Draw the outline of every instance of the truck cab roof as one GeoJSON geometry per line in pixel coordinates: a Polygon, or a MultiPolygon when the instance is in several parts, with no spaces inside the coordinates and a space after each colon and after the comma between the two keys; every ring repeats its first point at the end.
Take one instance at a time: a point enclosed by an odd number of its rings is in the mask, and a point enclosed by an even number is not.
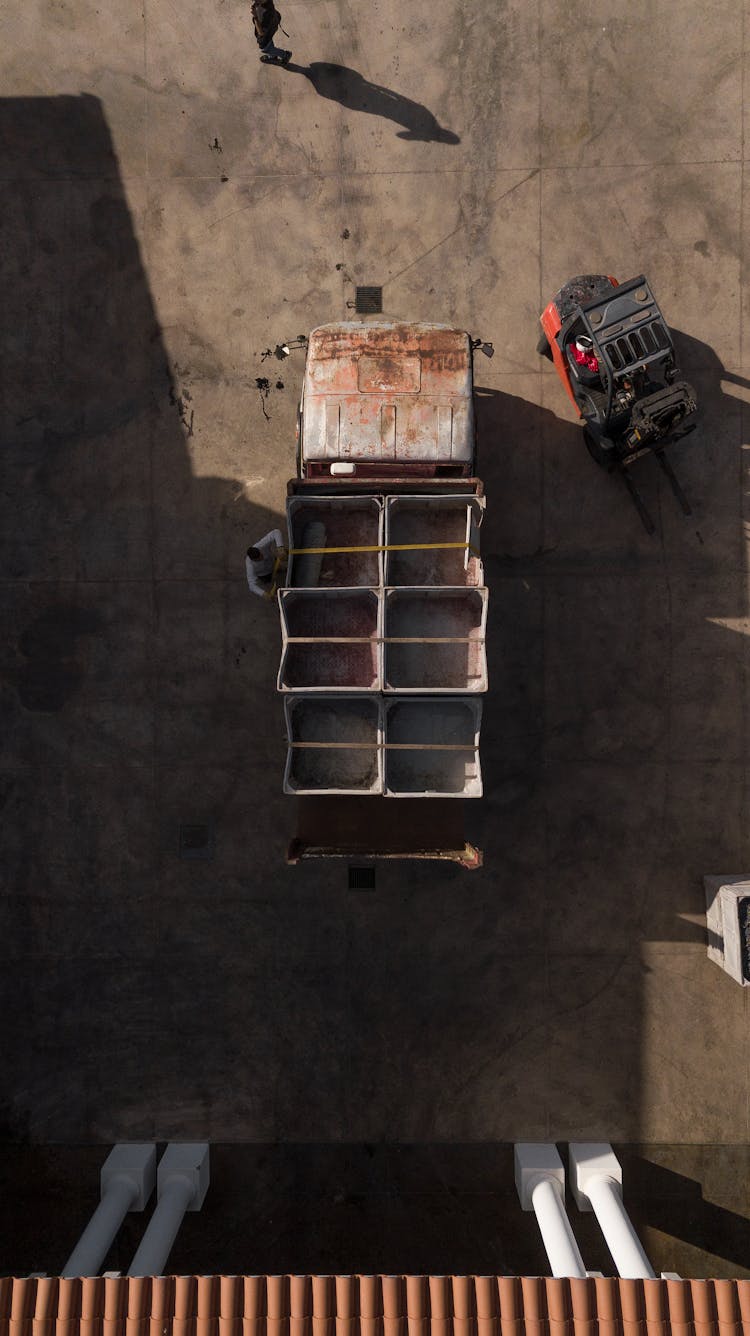
{"type": "Polygon", "coordinates": [[[302,465],[341,463],[459,465],[469,473],[474,457],[474,431],[471,342],[467,333],[443,324],[384,321],[375,323],[351,321],[321,325],[310,334],[301,405],[301,447],[302,465]]]}

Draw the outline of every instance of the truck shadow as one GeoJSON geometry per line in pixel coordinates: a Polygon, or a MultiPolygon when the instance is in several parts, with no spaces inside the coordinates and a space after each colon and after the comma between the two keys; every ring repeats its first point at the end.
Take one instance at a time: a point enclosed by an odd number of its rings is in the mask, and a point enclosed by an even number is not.
{"type": "MultiPolygon", "coordinates": [[[[588,460],[578,425],[518,396],[480,387],[477,396],[479,467],[489,497],[482,549],[491,591],[488,631],[489,682],[483,717],[483,800],[466,808],[472,836],[485,852],[485,876],[502,888],[497,941],[548,952],[547,1089],[558,1138],[576,1116],[568,1073],[579,1072],[578,1100],[585,1131],[627,1140],[639,1138],[653,1084],[643,1069],[642,1006],[651,942],[705,943],[703,874],[716,867],[741,869],[748,863],[741,779],[745,741],[736,730],[743,706],[744,655],[740,406],[716,354],[694,341],[684,341],[683,370],[698,390],[702,413],[699,428],[674,449],[673,462],[693,506],[693,517],[684,519],[652,460],[644,460],[638,481],[658,522],[658,534],[648,538],[624,489],[588,460]]],[[[700,988],[690,1001],[699,1025],[700,988]]]]}

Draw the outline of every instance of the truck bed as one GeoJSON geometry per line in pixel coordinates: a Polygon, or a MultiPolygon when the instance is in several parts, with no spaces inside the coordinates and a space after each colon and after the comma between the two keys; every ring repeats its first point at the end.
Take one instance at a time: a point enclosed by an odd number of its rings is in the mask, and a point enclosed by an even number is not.
{"type": "Polygon", "coordinates": [[[465,839],[463,801],[440,799],[399,799],[397,804],[386,798],[338,796],[334,797],[305,797],[296,799],[297,815],[297,834],[289,846],[287,857],[289,864],[310,858],[379,859],[421,859],[451,861],[471,870],[482,865],[482,854],[465,839]]]}

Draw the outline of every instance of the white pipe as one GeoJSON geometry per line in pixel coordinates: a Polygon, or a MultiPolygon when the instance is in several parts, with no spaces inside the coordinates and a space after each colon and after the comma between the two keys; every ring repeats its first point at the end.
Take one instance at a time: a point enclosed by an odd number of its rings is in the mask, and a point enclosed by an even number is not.
{"type": "Polygon", "coordinates": [[[176,1175],[169,1178],[161,1192],[157,1205],[127,1274],[131,1277],[158,1276],[163,1274],[164,1267],[185,1214],[194,1198],[196,1190],[193,1182],[186,1176],[176,1175]]]}
{"type": "Polygon", "coordinates": [[[64,1278],[87,1277],[96,1276],[126,1215],[138,1195],[136,1184],[132,1177],[114,1176],[109,1182],[99,1204],[60,1274],[64,1278]]]}
{"type": "Polygon", "coordinates": [[[547,1175],[540,1175],[531,1192],[531,1202],[540,1230],[553,1277],[571,1277],[586,1278],[586,1269],[566,1213],[561,1185],[557,1179],[547,1175]]]}
{"type": "Polygon", "coordinates": [[[594,1174],[586,1179],[585,1192],[589,1199],[620,1277],[629,1279],[654,1278],[655,1274],[642,1247],[623,1204],[620,1185],[610,1175],[594,1174]]]}

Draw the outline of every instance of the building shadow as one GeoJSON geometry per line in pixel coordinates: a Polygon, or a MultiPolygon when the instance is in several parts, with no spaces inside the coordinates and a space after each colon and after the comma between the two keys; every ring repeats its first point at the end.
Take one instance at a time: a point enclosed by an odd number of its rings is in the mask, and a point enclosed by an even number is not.
{"type": "MultiPolygon", "coordinates": [[[[687,1174],[681,1173],[634,1151],[626,1151],[622,1157],[623,1171],[627,1176],[627,1199],[634,1222],[644,1237],[650,1229],[687,1245],[698,1253],[707,1254],[746,1272],[750,1263],[750,1219],[745,1215],[705,1199],[703,1183],[687,1174]]],[[[736,1172],[736,1183],[745,1184],[748,1150],[743,1145],[714,1149],[717,1164],[724,1152],[723,1180],[729,1181],[736,1172]]],[[[684,1268],[686,1274],[693,1261],[686,1258],[684,1268]]],[[[710,1274],[718,1274],[715,1265],[710,1274]]],[[[697,1148],[704,1156],[706,1150],[697,1148]]]]}
{"type": "MultiPolygon", "coordinates": [[[[0,405],[4,483],[0,497],[0,551],[4,637],[0,671],[0,798],[4,806],[0,925],[10,951],[2,982],[5,1064],[0,1120],[4,1140],[38,1142],[58,1130],[63,1139],[90,1136],[100,1107],[141,1103],[141,1118],[160,1097],[152,1077],[148,1097],[136,1096],[132,1076],[150,1047],[148,1013],[175,1018],[195,981],[153,967],[157,955],[174,950],[175,896],[207,869],[206,899],[211,895],[211,866],[178,862],[179,826],[208,819],[221,833],[233,804],[244,823],[239,775],[248,748],[247,703],[257,691],[269,723],[251,739],[259,755],[282,722],[272,711],[277,638],[274,619],[244,587],[244,549],[279,521],[232,479],[193,472],[187,442],[195,429],[209,446],[210,424],[193,424],[189,393],[180,386],[156,313],[118,160],[100,101],[92,96],[0,99],[0,177],[4,182],[4,294],[1,319],[0,405]],[[142,1020],[121,1028],[115,1020],[127,998],[142,1020]]],[[[164,1060],[179,1069],[168,1021],[160,1039],[164,1060]]],[[[179,1091],[182,1073],[176,1069],[161,1090],[179,1091]]],[[[200,912],[200,898],[193,895],[193,921],[200,912]]]]}
{"type": "Polygon", "coordinates": [[[285,68],[287,72],[299,74],[308,79],[319,96],[335,102],[349,110],[361,112],[391,121],[404,128],[396,133],[398,138],[414,142],[435,142],[455,145],[461,142],[459,135],[440,125],[436,117],[422,104],[383,86],[372,83],[355,70],[331,62],[311,62],[307,67],[291,62],[285,68]]]}

